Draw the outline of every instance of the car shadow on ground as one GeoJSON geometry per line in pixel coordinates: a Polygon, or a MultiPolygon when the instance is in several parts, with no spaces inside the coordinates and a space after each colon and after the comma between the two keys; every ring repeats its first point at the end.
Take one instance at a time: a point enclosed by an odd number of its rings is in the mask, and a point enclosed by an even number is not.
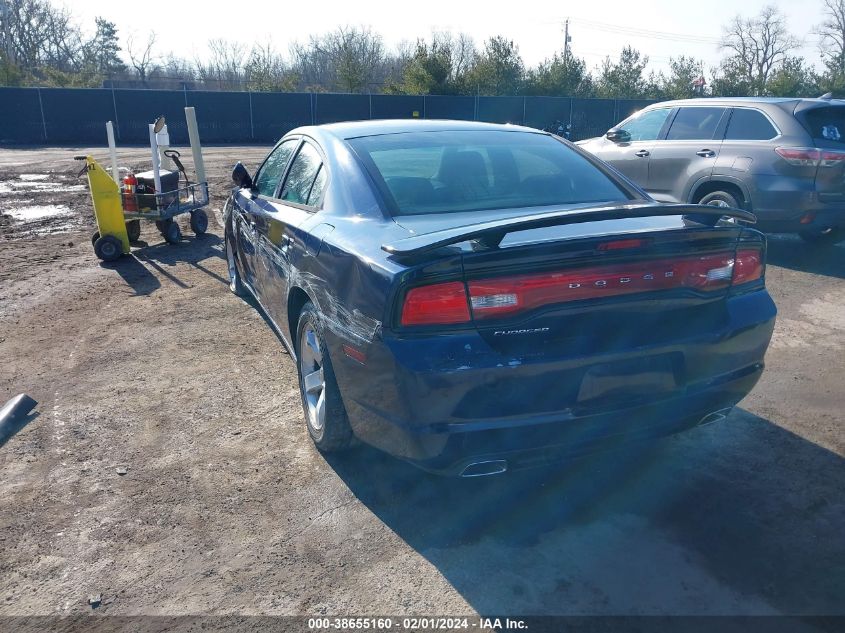
{"type": "Polygon", "coordinates": [[[553,468],[468,480],[445,479],[429,475],[367,447],[339,456],[329,456],[329,463],[355,494],[385,524],[434,565],[469,604],[481,614],[768,614],[845,614],[845,541],[840,530],[845,523],[845,466],[841,457],[739,408],[724,421],[646,446],[596,455],[553,468]]]}
{"type": "Polygon", "coordinates": [[[190,287],[169,269],[180,263],[186,263],[203,272],[224,285],[228,285],[228,280],[208,268],[203,262],[211,258],[223,258],[223,239],[210,233],[200,236],[185,236],[179,244],[169,244],[165,242],[150,244],[142,242],[133,245],[132,252],[114,262],[100,264],[104,267],[114,269],[134,291],[134,296],[149,295],[161,287],[161,277],[182,288],[190,287]]]}
{"type": "Polygon", "coordinates": [[[808,273],[840,278],[845,278],[845,243],[834,245],[824,246],[808,243],[794,235],[768,235],[767,261],[769,264],[808,273]]]}

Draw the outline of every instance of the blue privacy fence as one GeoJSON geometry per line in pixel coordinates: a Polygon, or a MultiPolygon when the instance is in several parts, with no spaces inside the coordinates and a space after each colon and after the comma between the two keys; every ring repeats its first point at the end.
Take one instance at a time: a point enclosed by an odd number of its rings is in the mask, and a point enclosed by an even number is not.
{"type": "Polygon", "coordinates": [[[201,139],[207,143],[271,143],[296,126],[350,120],[411,118],[452,119],[521,124],[539,128],[551,128],[556,121],[571,123],[575,140],[602,134],[617,122],[653,101],[645,100],[581,99],[567,97],[362,95],[356,94],[183,91],[122,89],[6,88],[0,88],[0,144],[105,144],[105,121],[114,121],[118,143],[145,145],[148,141],[148,124],[161,114],[166,116],[171,139],[174,144],[186,144],[188,140],[183,108],[190,105],[196,107],[201,139]]]}

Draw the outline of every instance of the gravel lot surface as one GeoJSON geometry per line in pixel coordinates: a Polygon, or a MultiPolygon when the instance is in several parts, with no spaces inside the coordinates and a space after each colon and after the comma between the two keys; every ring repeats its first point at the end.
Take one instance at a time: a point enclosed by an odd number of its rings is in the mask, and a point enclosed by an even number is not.
{"type": "MultiPolygon", "coordinates": [[[[184,242],[166,246],[152,225],[143,226],[145,246],[114,264],[101,265],[93,254],[91,201],[72,157],[79,149],[0,150],[0,404],[21,391],[39,400],[36,416],[0,449],[0,616],[91,613],[88,597],[101,594],[100,614],[845,614],[845,244],[820,253],[791,237],[771,238],[768,284],[780,311],[764,379],[729,419],[664,441],[649,449],[596,456],[559,467],[480,480],[455,481],[430,476],[365,447],[329,461],[314,450],[304,426],[292,361],[255,306],[228,293],[219,222],[212,216],[209,235],[196,239],[183,220],[184,242]]],[[[205,153],[217,213],[227,192],[228,172],[239,158],[253,169],[267,148],[211,147],[205,153]]],[[[145,168],[148,149],[121,150],[121,164],[145,168]]]]}

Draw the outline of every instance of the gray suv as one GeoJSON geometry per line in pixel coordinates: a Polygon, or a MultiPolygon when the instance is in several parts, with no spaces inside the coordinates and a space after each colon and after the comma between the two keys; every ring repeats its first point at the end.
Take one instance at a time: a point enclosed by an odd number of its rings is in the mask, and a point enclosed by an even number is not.
{"type": "Polygon", "coordinates": [[[845,240],[845,100],[782,98],[709,98],[664,102],[647,107],[608,131],[604,137],[580,141],[579,145],[610,164],[640,186],[654,198],[664,202],[688,202],[742,208],[753,211],[758,217],[757,228],[764,231],[797,233],[808,241],[831,244],[845,240]]]}

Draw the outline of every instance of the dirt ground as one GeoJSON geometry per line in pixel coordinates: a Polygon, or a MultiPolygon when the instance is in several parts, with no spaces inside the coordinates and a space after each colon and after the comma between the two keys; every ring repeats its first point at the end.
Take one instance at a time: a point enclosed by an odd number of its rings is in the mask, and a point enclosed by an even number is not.
{"type": "MultiPolygon", "coordinates": [[[[479,480],[451,480],[432,477],[367,448],[328,461],[315,451],[304,428],[292,362],[254,305],[237,298],[227,290],[219,221],[212,217],[209,235],[197,239],[183,223],[184,243],[165,246],[151,224],[142,233],[149,245],[111,265],[101,265],[92,254],[90,202],[71,149],[0,150],[0,403],[22,391],[38,400],[37,415],[0,449],[0,616],[91,613],[88,596],[101,595],[98,614],[224,614],[845,614],[845,427],[845,245],[818,253],[791,237],[772,237],[767,281],[780,311],[763,381],[729,419],[662,442],[652,448],[597,456],[559,467],[479,480]],[[68,211],[24,223],[11,214],[16,208],[64,204],[68,211]]],[[[238,158],[253,168],[267,148],[216,147],[205,152],[217,212],[227,191],[228,173],[238,158]]],[[[121,151],[121,165],[144,166],[146,150],[121,151]]]]}

